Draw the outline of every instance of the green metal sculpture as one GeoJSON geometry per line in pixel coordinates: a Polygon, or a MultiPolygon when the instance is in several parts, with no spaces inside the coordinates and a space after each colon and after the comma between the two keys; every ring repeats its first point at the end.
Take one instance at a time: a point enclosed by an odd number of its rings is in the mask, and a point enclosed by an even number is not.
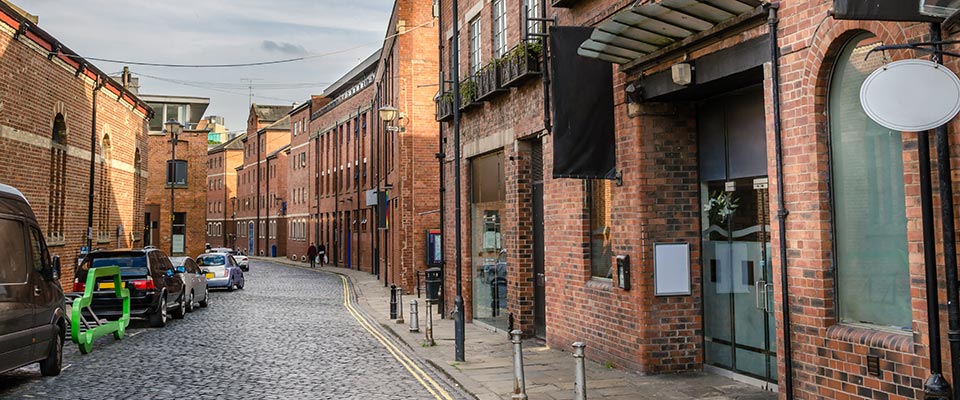
{"type": "Polygon", "coordinates": [[[119,340],[123,338],[126,329],[130,321],[130,295],[129,290],[123,286],[120,276],[120,267],[116,266],[91,268],[87,273],[85,288],[82,296],[74,300],[72,304],[71,335],[72,342],[77,343],[82,354],[88,354],[92,349],[92,344],[95,339],[112,333],[115,339],[119,340]],[[89,307],[92,301],[97,277],[113,276],[114,290],[118,298],[122,298],[122,314],[118,321],[103,322],[90,311],[94,321],[87,321],[82,314],[82,309],[89,307]]]}

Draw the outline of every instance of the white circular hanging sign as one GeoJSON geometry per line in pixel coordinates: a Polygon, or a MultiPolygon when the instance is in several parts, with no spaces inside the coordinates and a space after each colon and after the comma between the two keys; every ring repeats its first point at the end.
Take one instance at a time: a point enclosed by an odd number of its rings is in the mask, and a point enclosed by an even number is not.
{"type": "Polygon", "coordinates": [[[863,83],[860,90],[860,98],[863,109],[870,118],[884,127],[898,131],[915,132],[933,129],[950,121],[960,110],[960,79],[948,68],[927,60],[909,59],[889,63],[870,74],[863,83]]]}

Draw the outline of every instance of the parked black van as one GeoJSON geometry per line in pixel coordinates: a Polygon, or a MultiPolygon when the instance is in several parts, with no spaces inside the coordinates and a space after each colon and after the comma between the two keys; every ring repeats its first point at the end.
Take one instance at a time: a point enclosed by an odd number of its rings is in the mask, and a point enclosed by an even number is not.
{"type": "Polygon", "coordinates": [[[28,202],[22,193],[13,187],[0,184],[0,373],[38,362],[43,376],[52,376],[60,374],[62,363],[62,351],[67,327],[64,294],[59,282],[60,270],[60,257],[50,258],[41,229],[28,202]]]}
{"type": "MultiPolygon", "coordinates": [[[[175,275],[175,269],[168,257],[161,250],[149,247],[142,249],[99,250],[89,253],[75,271],[74,292],[84,292],[88,272],[90,268],[119,266],[122,284],[130,291],[130,316],[134,318],[147,318],[152,327],[164,327],[168,321],[168,314],[177,319],[183,318],[186,310],[186,298],[182,279],[175,275]]],[[[116,297],[114,289],[115,284],[112,277],[101,277],[96,280],[91,307],[97,317],[112,320],[118,319],[122,313],[122,300],[116,297]]],[[[92,317],[86,313],[84,317],[92,317]]]]}

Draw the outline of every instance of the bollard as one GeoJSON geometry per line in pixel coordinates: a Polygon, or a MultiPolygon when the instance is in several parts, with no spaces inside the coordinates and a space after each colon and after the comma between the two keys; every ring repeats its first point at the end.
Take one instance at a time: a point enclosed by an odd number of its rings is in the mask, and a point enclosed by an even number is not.
{"type": "Polygon", "coordinates": [[[515,383],[514,392],[511,398],[515,400],[524,400],[528,398],[525,392],[525,382],[522,355],[522,343],[521,339],[522,331],[518,330],[514,330],[510,332],[512,337],[511,341],[514,346],[514,385],[515,383]]]}
{"type": "Polygon", "coordinates": [[[403,291],[402,287],[397,287],[397,311],[398,311],[396,323],[398,324],[402,324],[406,321],[404,321],[402,304],[402,297],[403,291]]]}
{"type": "Polygon", "coordinates": [[[426,322],[425,340],[424,343],[427,346],[435,346],[436,344],[433,337],[432,311],[432,300],[427,299],[426,302],[427,307],[426,312],[427,317],[426,322]]]}
{"type": "Polygon", "coordinates": [[[396,285],[391,285],[390,288],[391,292],[390,297],[390,319],[396,319],[397,317],[397,289],[396,285]]]}
{"type": "Polygon", "coordinates": [[[574,387],[575,393],[574,400],[586,400],[586,388],[585,365],[584,350],[586,345],[582,342],[573,343],[574,350],[573,355],[575,359],[575,385],[574,387]]]}
{"type": "Polygon", "coordinates": [[[410,301],[410,325],[409,332],[419,332],[418,309],[418,303],[416,299],[410,301]]]}

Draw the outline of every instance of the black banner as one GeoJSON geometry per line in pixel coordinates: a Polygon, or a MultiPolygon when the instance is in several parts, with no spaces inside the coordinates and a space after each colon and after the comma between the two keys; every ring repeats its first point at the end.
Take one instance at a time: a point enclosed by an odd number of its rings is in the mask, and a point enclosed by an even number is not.
{"type": "Polygon", "coordinates": [[[834,0],[833,13],[834,18],[840,20],[865,20],[898,21],[941,22],[941,18],[920,15],[920,2],[916,0],[834,0]]]}
{"type": "Polygon", "coordinates": [[[554,122],[553,133],[554,153],[553,178],[604,179],[614,179],[616,174],[616,158],[612,67],[610,63],[577,55],[577,48],[588,39],[593,29],[588,27],[550,27],[549,44],[553,117],[554,122]]]}

